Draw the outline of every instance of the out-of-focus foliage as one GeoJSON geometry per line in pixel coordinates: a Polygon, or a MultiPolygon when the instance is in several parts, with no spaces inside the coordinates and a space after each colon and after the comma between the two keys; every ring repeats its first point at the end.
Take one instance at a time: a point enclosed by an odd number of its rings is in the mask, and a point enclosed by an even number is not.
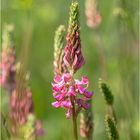
{"type": "MultiPolygon", "coordinates": [[[[101,25],[96,29],[91,29],[87,27],[85,13],[85,1],[79,1],[80,9],[81,39],[83,55],[84,55],[86,63],[76,76],[83,74],[89,77],[91,90],[94,90],[95,93],[93,97],[94,127],[94,135],[93,139],[100,140],[107,140],[107,137],[105,133],[104,120],[106,107],[104,99],[98,89],[98,80],[102,73],[106,74],[105,79],[111,87],[114,97],[114,106],[118,121],[118,127],[120,138],[122,140],[138,140],[139,131],[138,104],[138,49],[139,45],[138,38],[138,0],[99,0],[98,4],[102,19],[101,25]],[[104,59],[105,64],[104,69],[100,60],[104,59]]],[[[53,48],[55,29],[61,24],[68,25],[69,8],[71,1],[61,0],[34,0],[12,0],[14,1],[6,0],[2,0],[2,4],[1,8],[2,12],[2,28],[5,22],[14,24],[15,28],[13,39],[14,43],[15,43],[16,53],[19,58],[23,46],[26,41],[25,39],[28,34],[29,20],[32,24],[32,35],[29,52],[28,65],[28,69],[31,74],[31,79],[30,83],[32,89],[36,115],[38,118],[42,119],[46,134],[44,137],[40,138],[40,140],[72,140],[71,120],[66,120],[63,109],[56,110],[51,106],[51,102],[53,102],[51,87],[51,82],[53,78],[53,48]]],[[[8,109],[7,103],[8,97],[4,91],[1,92],[2,102],[1,106],[6,114],[8,109]]]]}

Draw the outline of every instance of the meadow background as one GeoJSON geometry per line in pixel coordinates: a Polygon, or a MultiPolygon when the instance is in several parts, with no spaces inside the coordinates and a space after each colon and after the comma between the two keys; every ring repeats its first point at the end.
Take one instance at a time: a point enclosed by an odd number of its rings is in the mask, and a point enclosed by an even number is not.
{"type": "MultiPolygon", "coordinates": [[[[90,87],[89,89],[94,91],[93,101],[94,123],[94,135],[93,139],[98,140],[107,140],[107,137],[105,133],[104,118],[106,111],[106,105],[103,97],[98,88],[98,80],[101,76],[107,82],[111,89],[115,98],[115,104],[114,106],[118,120],[118,126],[121,140],[139,140],[139,124],[140,126],[139,117],[139,89],[138,80],[139,76],[138,69],[139,34],[138,21],[139,11],[138,0],[98,0],[98,4],[102,19],[101,25],[96,29],[91,29],[86,25],[85,8],[85,0],[79,0],[80,10],[81,38],[82,48],[86,63],[76,75],[77,78],[85,74],[89,79],[90,83],[90,87]]],[[[0,30],[2,30],[4,23],[12,23],[15,27],[13,39],[19,61],[23,46],[27,43],[29,31],[32,32],[29,46],[28,69],[30,72],[30,85],[32,89],[36,116],[42,120],[46,135],[38,140],[73,140],[72,121],[65,118],[65,109],[56,109],[51,106],[51,104],[54,100],[52,96],[51,83],[53,80],[53,52],[54,34],[56,29],[60,24],[64,24],[67,28],[69,13],[69,7],[72,0],[2,0],[1,7],[1,14],[2,20],[0,30]]],[[[4,91],[1,91],[2,102],[1,106],[5,113],[7,112],[7,97],[4,91]]]]}

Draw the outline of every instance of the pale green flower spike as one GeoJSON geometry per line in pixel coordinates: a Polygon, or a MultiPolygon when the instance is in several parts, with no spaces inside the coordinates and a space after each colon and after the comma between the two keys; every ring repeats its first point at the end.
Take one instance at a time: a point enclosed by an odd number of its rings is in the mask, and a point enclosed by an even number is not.
{"type": "Polygon", "coordinates": [[[65,31],[65,27],[64,25],[60,25],[57,29],[55,33],[54,42],[54,73],[57,74],[63,74],[61,73],[65,72],[66,69],[63,62],[64,50],[63,52],[64,44],[64,40],[65,36],[64,38],[65,31]]]}
{"type": "Polygon", "coordinates": [[[5,48],[14,47],[11,45],[13,45],[11,40],[11,36],[10,35],[14,29],[14,26],[11,24],[5,24],[4,27],[2,38],[2,47],[5,48]]]}
{"type": "Polygon", "coordinates": [[[73,35],[74,31],[78,31],[79,33],[79,6],[77,2],[73,2],[71,5],[70,9],[70,13],[69,24],[68,31],[71,35],[72,33],[73,35]]]}

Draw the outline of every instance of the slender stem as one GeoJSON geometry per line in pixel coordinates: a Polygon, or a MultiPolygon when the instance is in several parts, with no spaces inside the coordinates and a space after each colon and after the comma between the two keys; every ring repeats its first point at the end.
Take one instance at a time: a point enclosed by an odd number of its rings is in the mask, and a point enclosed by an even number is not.
{"type": "Polygon", "coordinates": [[[75,99],[71,98],[72,108],[73,106],[72,111],[73,124],[74,138],[74,140],[78,140],[77,127],[76,113],[75,109],[74,100],[75,99]]]}
{"type": "Polygon", "coordinates": [[[0,120],[1,118],[0,122],[1,120],[1,125],[2,127],[0,128],[4,128],[6,132],[8,138],[10,138],[10,133],[7,127],[6,121],[6,117],[4,116],[2,112],[1,112],[0,116],[1,114],[0,118],[1,116],[0,120]]]}
{"type": "MultiPolygon", "coordinates": [[[[77,116],[75,108],[75,102],[74,104],[75,97],[71,96],[73,97],[70,97],[71,102],[72,106],[72,112],[73,126],[74,136],[74,140],[78,140],[77,126],[77,119],[76,121],[77,116]]],[[[69,71],[72,77],[71,83],[73,86],[74,80],[74,72],[72,68],[70,71],[69,71]]]]}
{"type": "Polygon", "coordinates": [[[115,120],[117,124],[117,119],[115,111],[113,105],[109,105],[109,111],[115,120]]]}

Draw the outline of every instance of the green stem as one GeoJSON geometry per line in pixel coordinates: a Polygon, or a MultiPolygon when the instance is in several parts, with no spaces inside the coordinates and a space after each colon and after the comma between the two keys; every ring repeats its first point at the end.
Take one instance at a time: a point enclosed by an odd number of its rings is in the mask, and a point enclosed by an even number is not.
{"type": "MultiPolygon", "coordinates": [[[[70,97],[71,102],[72,106],[72,112],[73,126],[74,136],[74,140],[78,140],[77,126],[77,122],[76,118],[77,118],[75,107],[74,101],[75,99],[75,97],[70,97]]],[[[69,69],[71,70],[69,71],[72,77],[71,83],[73,86],[74,78],[74,73],[73,69],[69,69]]]]}
{"type": "Polygon", "coordinates": [[[72,108],[73,106],[72,111],[73,124],[74,138],[74,140],[78,140],[77,127],[76,113],[75,110],[74,100],[75,99],[71,98],[72,108]]]}
{"type": "Polygon", "coordinates": [[[110,114],[111,114],[117,124],[117,119],[115,111],[113,107],[113,105],[109,105],[108,108],[110,114]]]}

